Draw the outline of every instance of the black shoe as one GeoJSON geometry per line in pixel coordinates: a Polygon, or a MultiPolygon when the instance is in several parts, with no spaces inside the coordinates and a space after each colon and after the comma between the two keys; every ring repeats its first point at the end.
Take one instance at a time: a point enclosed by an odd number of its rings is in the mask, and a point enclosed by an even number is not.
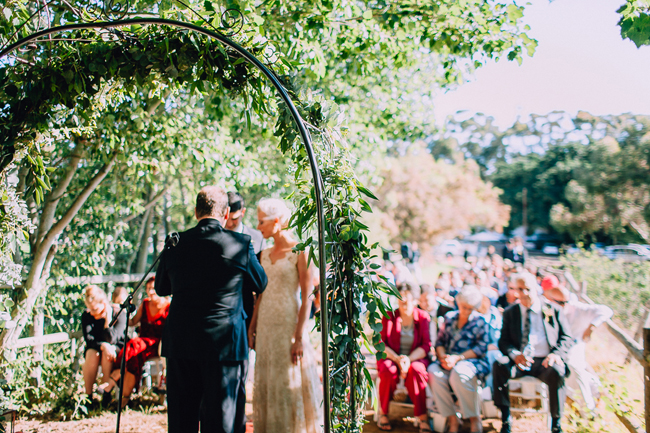
{"type": "Polygon", "coordinates": [[[501,428],[500,433],[511,433],[512,429],[512,418],[509,417],[508,419],[503,421],[502,423],[502,427],[501,428]]]}
{"type": "Polygon", "coordinates": [[[551,432],[554,433],[562,433],[561,420],[560,418],[554,419],[556,418],[552,419],[552,425],[551,432]]]}
{"type": "Polygon", "coordinates": [[[112,391],[105,391],[105,389],[102,393],[101,404],[102,408],[108,408],[112,401],[113,400],[112,391]]]}

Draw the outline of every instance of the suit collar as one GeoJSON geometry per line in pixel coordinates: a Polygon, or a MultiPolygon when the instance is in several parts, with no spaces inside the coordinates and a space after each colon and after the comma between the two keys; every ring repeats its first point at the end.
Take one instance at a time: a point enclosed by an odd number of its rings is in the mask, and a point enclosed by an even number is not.
{"type": "Polygon", "coordinates": [[[197,227],[204,227],[208,226],[215,227],[219,226],[218,227],[222,228],[221,223],[217,220],[213,218],[204,218],[198,222],[197,227]]]}
{"type": "MultiPolygon", "coordinates": [[[[541,312],[542,308],[542,302],[538,296],[533,303],[530,308],[532,312],[538,314],[541,312]]],[[[522,315],[522,318],[526,312],[529,309],[521,304],[519,304],[522,315]]]]}

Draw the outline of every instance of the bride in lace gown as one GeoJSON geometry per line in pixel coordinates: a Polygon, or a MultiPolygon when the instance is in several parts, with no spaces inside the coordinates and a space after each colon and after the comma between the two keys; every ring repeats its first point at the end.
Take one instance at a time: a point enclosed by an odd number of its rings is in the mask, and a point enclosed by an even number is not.
{"type": "Polygon", "coordinates": [[[291,214],[283,200],[267,199],[261,201],[258,207],[258,229],[266,239],[273,237],[275,245],[261,252],[261,263],[268,277],[268,284],[264,293],[258,297],[249,331],[249,345],[256,353],[253,399],[253,410],[254,432],[259,433],[316,433],[322,431],[322,391],[314,351],[311,347],[307,328],[313,288],[312,278],[305,253],[296,254],[291,250],[297,243],[285,229],[291,214]]]}

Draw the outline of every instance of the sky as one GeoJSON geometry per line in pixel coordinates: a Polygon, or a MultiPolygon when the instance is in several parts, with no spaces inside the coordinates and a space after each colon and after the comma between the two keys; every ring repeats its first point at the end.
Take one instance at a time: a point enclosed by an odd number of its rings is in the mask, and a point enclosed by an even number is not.
{"type": "Polygon", "coordinates": [[[509,62],[504,59],[498,62],[491,61],[485,66],[477,70],[469,82],[435,97],[434,112],[437,124],[442,124],[447,116],[461,110],[483,113],[494,117],[497,125],[502,128],[510,127],[518,117],[524,119],[529,113],[545,114],[558,109],[575,115],[579,111],[587,111],[595,115],[631,113],[638,114],[650,114],[650,45],[637,50],[633,42],[621,38],[616,11],[625,1],[621,0],[532,0],[524,13],[524,22],[530,26],[529,35],[540,43],[533,57],[525,57],[521,66],[516,62],[509,62]]]}

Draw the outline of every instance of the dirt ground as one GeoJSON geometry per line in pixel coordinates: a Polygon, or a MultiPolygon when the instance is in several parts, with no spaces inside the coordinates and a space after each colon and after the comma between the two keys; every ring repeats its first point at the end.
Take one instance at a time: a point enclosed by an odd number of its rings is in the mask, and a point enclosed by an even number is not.
{"type": "MultiPolygon", "coordinates": [[[[587,356],[609,393],[627,402],[632,413],[643,414],[643,407],[635,399],[643,400],[643,371],[635,360],[625,365],[626,349],[602,326],[594,334],[592,340],[587,347],[587,356]]],[[[70,433],[74,432],[93,433],[109,433],[115,431],[116,417],[114,413],[104,413],[100,416],[83,420],[63,422],[44,422],[33,420],[18,420],[15,432],[30,433],[70,433]]],[[[612,412],[606,410],[606,401],[603,397],[599,405],[601,417],[592,423],[588,423],[568,411],[563,423],[566,433],[626,433],[627,431],[612,412]]],[[[123,414],[120,432],[127,433],[162,433],[167,431],[166,413],[148,408],[145,412],[138,410],[128,410],[123,414]]],[[[514,433],[540,433],[545,432],[543,417],[534,415],[527,415],[514,421],[514,433]]],[[[409,433],[418,431],[408,417],[400,421],[393,422],[393,432],[409,433]]],[[[483,421],[484,432],[498,432],[501,426],[500,420],[488,419],[483,421]]],[[[372,420],[372,412],[368,412],[367,417],[368,422],[364,428],[364,433],[375,433],[380,431],[372,420]]],[[[249,402],[246,409],[250,418],[252,407],[249,402]]],[[[461,431],[469,432],[468,426],[461,431]]],[[[250,388],[248,394],[252,395],[250,388]]]]}

